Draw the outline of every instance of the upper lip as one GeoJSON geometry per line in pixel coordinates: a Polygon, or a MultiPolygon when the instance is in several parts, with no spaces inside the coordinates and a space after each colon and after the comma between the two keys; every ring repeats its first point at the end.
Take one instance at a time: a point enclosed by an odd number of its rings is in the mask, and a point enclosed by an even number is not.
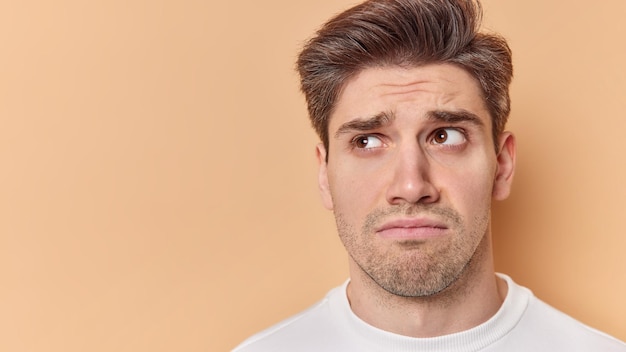
{"type": "Polygon", "coordinates": [[[443,229],[447,229],[447,225],[440,221],[434,219],[426,218],[402,218],[388,221],[384,223],[376,229],[376,232],[397,228],[422,228],[426,227],[443,229]]]}

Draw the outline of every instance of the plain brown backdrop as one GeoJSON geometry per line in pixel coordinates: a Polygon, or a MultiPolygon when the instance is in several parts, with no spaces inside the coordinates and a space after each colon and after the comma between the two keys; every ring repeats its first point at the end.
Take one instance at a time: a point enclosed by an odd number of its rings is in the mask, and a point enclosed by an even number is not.
{"type": "MultiPolygon", "coordinates": [[[[332,215],[321,208],[316,186],[314,149],[317,139],[311,131],[293,67],[300,46],[324,20],[355,2],[343,0],[194,1],[50,1],[29,0],[0,2],[0,351],[225,351],[257,331],[312,304],[347,277],[345,254],[335,234],[332,215]]],[[[485,0],[485,26],[506,35],[514,51],[515,77],[512,88],[513,110],[509,126],[517,135],[519,144],[518,168],[512,198],[496,205],[494,227],[497,270],[507,273],[548,302],[592,326],[626,340],[626,233],[626,163],[626,96],[625,2],[618,0],[596,2],[563,0],[485,0]]]]}

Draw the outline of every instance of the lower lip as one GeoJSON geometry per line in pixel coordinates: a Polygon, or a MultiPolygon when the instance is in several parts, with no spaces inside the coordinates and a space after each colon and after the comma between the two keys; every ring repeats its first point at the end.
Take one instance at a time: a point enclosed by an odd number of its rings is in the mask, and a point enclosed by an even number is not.
{"type": "Polygon", "coordinates": [[[411,227],[407,228],[392,228],[383,230],[378,232],[379,236],[386,239],[409,240],[423,240],[432,238],[439,237],[445,234],[446,229],[442,228],[430,227],[411,227]]]}

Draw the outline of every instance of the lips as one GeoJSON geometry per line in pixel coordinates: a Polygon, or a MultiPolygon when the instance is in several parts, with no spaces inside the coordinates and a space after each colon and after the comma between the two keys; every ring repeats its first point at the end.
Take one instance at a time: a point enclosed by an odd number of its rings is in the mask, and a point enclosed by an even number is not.
{"type": "Polygon", "coordinates": [[[389,239],[410,240],[424,240],[430,238],[438,237],[444,235],[448,229],[447,225],[443,222],[427,218],[407,218],[403,219],[397,219],[386,222],[376,229],[376,232],[380,237],[389,239]]]}

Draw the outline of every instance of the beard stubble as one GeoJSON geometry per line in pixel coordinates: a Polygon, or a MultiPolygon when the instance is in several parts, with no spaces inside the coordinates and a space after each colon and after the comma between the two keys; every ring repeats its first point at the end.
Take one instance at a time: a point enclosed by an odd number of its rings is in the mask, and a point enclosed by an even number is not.
{"type": "Polygon", "coordinates": [[[410,204],[375,210],[368,214],[359,232],[351,225],[347,223],[341,214],[335,213],[339,235],[350,256],[363,272],[376,284],[391,294],[403,297],[428,297],[436,295],[445,290],[458,280],[470,265],[477,249],[487,231],[489,220],[488,212],[483,216],[472,219],[468,231],[460,214],[451,208],[417,204],[410,204]],[[441,238],[422,240],[405,240],[384,243],[377,238],[375,229],[389,217],[399,215],[408,216],[425,215],[443,222],[447,225],[449,233],[441,238]]]}

